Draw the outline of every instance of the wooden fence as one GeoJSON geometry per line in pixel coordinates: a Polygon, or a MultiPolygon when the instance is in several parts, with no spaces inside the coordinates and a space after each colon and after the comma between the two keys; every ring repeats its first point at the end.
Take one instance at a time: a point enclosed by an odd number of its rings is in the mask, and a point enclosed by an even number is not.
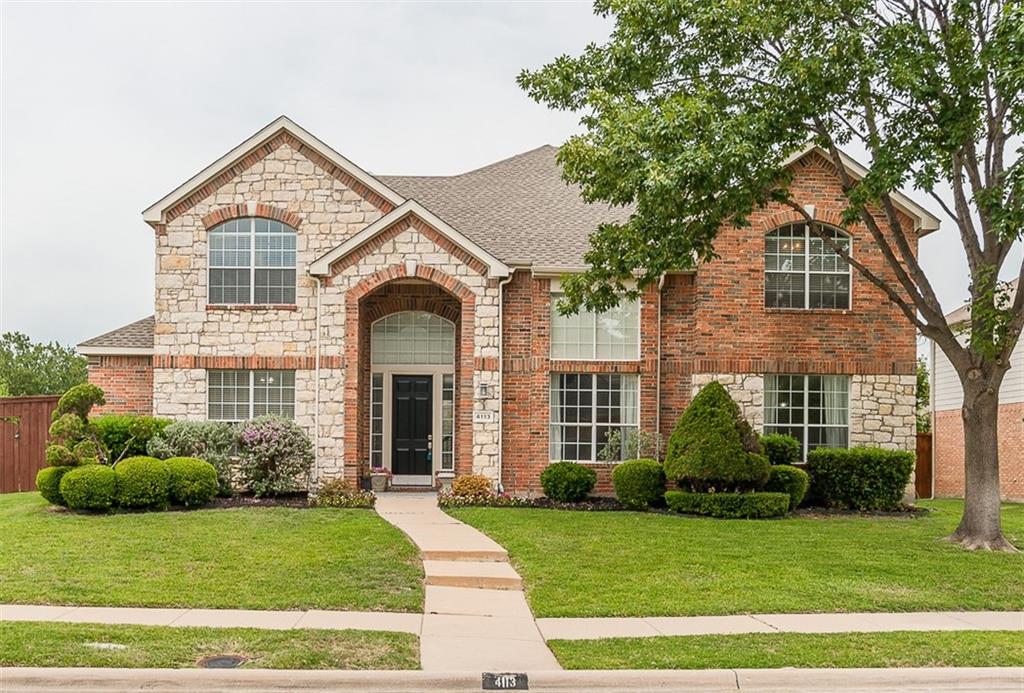
{"type": "Polygon", "coordinates": [[[45,450],[51,415],[57,404],[59,396],[29,396],[21,397],[0,398],[0,493],[8,493],[35,490],[35,478],[38,470],[45,466],[45,450]]]}
{"type": "Polygon", "coordinates": [[[918,433],[916,441],[915,491],[917,498],[932,498],[933,472],[932,433],[918,433]]]}

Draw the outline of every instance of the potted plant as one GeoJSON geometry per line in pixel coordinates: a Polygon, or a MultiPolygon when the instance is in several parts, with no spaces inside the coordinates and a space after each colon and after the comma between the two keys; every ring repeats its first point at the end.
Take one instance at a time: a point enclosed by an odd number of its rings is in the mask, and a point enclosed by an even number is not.
{"type": "Polygon", "coordinates": [[[390,483],[392,475],[389,469],[381,467],[372,467],[370,471],[372,490],[377,493],[386,491],[390,483]]]}

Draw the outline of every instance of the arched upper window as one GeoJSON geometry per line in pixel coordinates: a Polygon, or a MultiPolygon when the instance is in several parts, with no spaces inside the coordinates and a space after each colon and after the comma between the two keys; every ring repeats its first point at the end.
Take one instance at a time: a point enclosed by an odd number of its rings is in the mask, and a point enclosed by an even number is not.
{"type": "Polygon", "coordinates": [[[209,231],[209,291],[208,302],[214,304],[294,304],[296,288],[296,230],[285,224],[266,218],[252,217],[229,220],[218,225],[209,231]]]}
{"type": "Polygon", "coordinates": [[[371,329],[371,360],[374,365],[418,365],[422,364],[453,365],[455,357],[455,327],[452,322],[431,313],[416,311],[409,311],[392,314],[375,322],[371,329]]]}
{"type": "MultiPolygon", "coordinates": [[[[808,308],[849,309],[851,301],[851,275],[848,263],[804,223],[793,223],[781,227],[767,234],[765,238],[765,306],[771,308],[808,308]]],[[[848,254],[851,248],[851,238],[839,229],[825,225],[824,230],[848,254]]]]}

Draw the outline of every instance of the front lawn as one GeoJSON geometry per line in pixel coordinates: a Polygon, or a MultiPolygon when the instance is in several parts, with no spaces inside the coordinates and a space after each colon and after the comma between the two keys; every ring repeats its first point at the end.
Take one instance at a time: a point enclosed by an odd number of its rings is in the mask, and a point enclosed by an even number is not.
{"type": "Polygon", "coordinates": [[[825,634],[771,633],[640,638],[621,638],[577,641],[557,640],[547,643],[565,669],[707,669],[803,667],[807,668],[954,667],[1003,667],[1024,665],[1024,637],[1018,631],[945,631],[825,634]]]}
{"type": "Polygon", "coordinates": [[[422,569],[417,550],[402,533],[368,510],[271,508],[214,509],[180,512],[85,515],[53,510],[37,493],[0,495],[0,603],[275,609],[323,609],[421,611],[423,603],[422,569]]]}
{"type": "MultiPolygon", "coordinates": [[[[959,501],[940,501],[923,504],[934,510],[924,517],[796,517],[773,520],[723,520],[652,513],[563,511],[536,509],[464,508],[449,513],[481,530],[505,547],[524,580],[530,604],[538,617],[701,615],[749,613],[1024,609],[1024,554],[968,552],[938,539],[953,531],[962,512],[959,501]]],[[[1011,540],[1024,545],[1024,504],[1004,506],[1004,528],[1011,540]]]]}
{"type": "Polygon", "coordinates": [[[418,640],[415,634],[346,630],[267,630],[243,628],[179,628],[146,626],[21,622],[0,623],[0,666],[50,667],[181,668],[195,668],[200,658],[216,655],[235,654],[248,658],[243,667],[279,669],[419,669],[418,640]]]}

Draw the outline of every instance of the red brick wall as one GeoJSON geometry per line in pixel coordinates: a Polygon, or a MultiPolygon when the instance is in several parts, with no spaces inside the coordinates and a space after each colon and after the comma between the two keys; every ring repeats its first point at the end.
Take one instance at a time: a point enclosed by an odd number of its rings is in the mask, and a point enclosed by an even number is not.
{"type": "MultiPolygon", "coordinates": [[[[935,412],[933,424],[934,488],[936,497],[962,497],[964,490],[963,424],[960,409],[935,412]]],[[[1001,405],[998,419],[1000,476],[1000,488],[1003,499],[1024,500],[1024,402],[1001,405]]]]}
{"type": "Polygon", "coordinates": [[[88,381],[104,390],[107,405],[93,409],[93,414],[118,413],[151,414],[153,410],[153,372],[151,356],[90,356],[88,362],[88,381]]]}

